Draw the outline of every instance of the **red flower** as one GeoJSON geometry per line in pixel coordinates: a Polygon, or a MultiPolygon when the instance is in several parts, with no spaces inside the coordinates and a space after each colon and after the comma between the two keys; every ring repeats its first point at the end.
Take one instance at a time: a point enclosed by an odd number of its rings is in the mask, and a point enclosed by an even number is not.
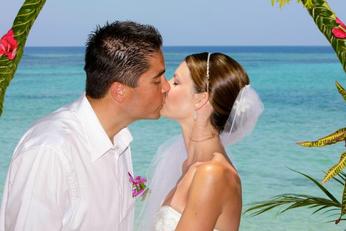
{"type": "Polygon", "coordinates": [[[12,60],[15,58],[17,49],[18,48],[18,44],[15,38],[14,37],[14,33],[12,29],[10,29],[0,40],[0,57],[4,55],[10,60],[12,60]]]}
{"type": "Polygon", "coordinates": [[[336,24],[337,22],[338,26],[332,29],[332,32],[335,37],[341,39],[345,39],[346,37],[346,26],[337,16],[336,20],[336,24]]]}

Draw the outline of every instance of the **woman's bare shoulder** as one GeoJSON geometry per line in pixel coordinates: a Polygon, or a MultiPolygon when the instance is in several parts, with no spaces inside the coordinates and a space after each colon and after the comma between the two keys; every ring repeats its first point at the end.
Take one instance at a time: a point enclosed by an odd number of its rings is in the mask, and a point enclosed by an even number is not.
{"type": "Polygon", "coordinates": [[[234,190],[240,190],[241,184],[240,178],[235,168],[232,166],[224,155],[220,153],[215,153],[213,159],[209,161],[196,164],[194,167],[194,175],[192,184],[200,184],[199,188],[200,187],[211,187],[215,190],[220,190],[224,194],[234,193],[234,190]]]}

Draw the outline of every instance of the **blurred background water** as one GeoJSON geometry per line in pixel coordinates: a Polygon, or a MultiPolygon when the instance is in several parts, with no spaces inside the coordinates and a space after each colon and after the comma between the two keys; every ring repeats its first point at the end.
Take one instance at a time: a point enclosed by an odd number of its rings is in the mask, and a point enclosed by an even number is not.
{"type": "MultiPolygon", "coordinates": [[[[252,86],[257,90],[265,105],[265,110],[253,134],[236,145],[227,148],[242,178],[244,208],[247,208],[249,203],[267,199],[275,195],[289,192],[322,195],[311,183],[301,176],[289,170],[290,168],[310,174],[318,179],[322,179],[325,171],[338,161],[340,155],[345,149],[343,144],[317,149],[306,149],[296,145],[296,141],[316,139],[345,126],[346,118],[346,106],[335,87],[335,79],[346,86],[346,77],[331,47],[164,47],[168,80],[173,74],[175,69],[187,54],[209,51],[226,53],[241,63],[249,74],[252,86]]],[[[71,102],[80,96],[84,89],[85,75],[83,69],[84,47],[30,47],[26,50],[20,66],[6,94],[4,112],[0,120],[0,196],[10,159],[15,146],[21,136],[35,120],[66,104],[71,102]]],[[[346,226],[342,222],[338,225],[327,222],[333,218],[319,214],[312,216],[310,210],[300,209],[278,216],[277,210],[257,217],[242,216],[241,230],[252,231],[318,230],[329,231],[342,231],[346,226]]],[[[175,122],[163,118],[158,121],[138,121],[129,127],[134,138],[132,145],[133,159],[136,175],[145,175],[153,155],[160,144],[170,137],[181,132],[175,122]]],[[[326,185],[341,199],[341,189],[330,183],[326,185]]],[[[138,202],[137,209],[142,206],[138,202]]]]}

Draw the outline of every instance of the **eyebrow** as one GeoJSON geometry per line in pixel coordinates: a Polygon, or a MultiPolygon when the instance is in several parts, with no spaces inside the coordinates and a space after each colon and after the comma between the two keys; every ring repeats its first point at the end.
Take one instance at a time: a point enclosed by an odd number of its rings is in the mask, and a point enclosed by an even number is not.
{"type": "Polygon", "coordinates": [[[154,79],[158,78],[164,74],[166,70],[165,69],[163,70],[156,75],[151,78],[154,79]]]}

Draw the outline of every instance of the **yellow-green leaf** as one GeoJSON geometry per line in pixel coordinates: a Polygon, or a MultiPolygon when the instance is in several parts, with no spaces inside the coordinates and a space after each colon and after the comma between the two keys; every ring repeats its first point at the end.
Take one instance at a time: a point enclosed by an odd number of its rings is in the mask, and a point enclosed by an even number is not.
{"type": "Polygon", "coordinates": [[[345,101],[346,101],[346,91],[341,85],[341,84],[336,81],[336,86],[340,94],[341,94],[345,101]]]}
{"type": "Polygon", "coordinates": [[[304,5],[307,9],[311,9],[314,5],[312,1],[313,0],[306,0],[306,3],[305,1],[304,5]]]}
{"type": "Polygon", "coordinates": [[[14,60],[9,61],[5,56],[0,56],[0,69],[1,67],[0,76],[0,116],[3,110],[3,105],[5,94],[7,88],[14,76],[19,63],[22,57],[26,41],[32,26],[45,3],[47,0],[25,0],[16,17],[13,23],[12,28],[14,32],[14,36],[18,43],[17,54],[14,60]]]}
{"type": "Polygon", "coordinates": [[[272,0],[271,2],[274,7],[275,3],[278,3],[280,8],[289,3],[291,1],[289,0],[272,0]]]}
{"type": "Polygon", "coordinates": [[[325,183],[342,171],[346,164],[346,152],[344,152],[341,156],[339,162],[330,168],[324,178],[322,182],[325,183]]]}
{"type": "Polygon", "coordinates": [[[302,146],[305,147],[320,147],[333,144],[338,142],[345,141],[346,139],[346,128],[342,128],[333,133],[326,136],[315,141],[307,141],[297,142],[297,144],[302,146]]]}
{"type": "Polygon", "coordinates": [[[329,6],[327,0],[313,0],[312,3],[307,2],[312,0],[302,0],[303,6],[310,6],[306,8],[313,19],[316,25],[324,36],[326,37],[332,46],[336,53],[345,72],[346,72],[346,39],[339,39],[335,37],[332,33],[333,28],[338,26],[336,22],[336,16],[329,6]]]}
{"type": "Polygon", "coordinates": [[[346,212],[346,183],[345,183],[342,200],[341,215],[341,216],[345,214],[346,212]]]}

